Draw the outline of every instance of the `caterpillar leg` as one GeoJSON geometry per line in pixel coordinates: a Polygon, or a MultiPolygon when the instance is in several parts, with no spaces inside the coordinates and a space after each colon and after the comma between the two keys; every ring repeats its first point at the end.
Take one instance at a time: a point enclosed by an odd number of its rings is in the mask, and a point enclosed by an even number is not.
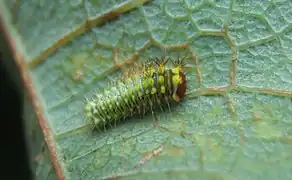
{"type": "Polygon", "coordinates": [[[114,120],[114,127],[116,127],[116,122],[118,121],[114,120]]]}
{"type": "Polygon", "coordinates": [[[161,105],[162,105],[160,98],[160,96],[156,94],[154,100],[155,101],[156,101],[162,113],[163,111],[164,113],[164,111],[161,105]]]}
{"type": "Polygon", "coordinates": [[[169,112],[170,116],[171,120],[172,118],[172,114],[170,104],[169,98],[166,96],[165,95],[165,100],[168,107],[169,112]]]}
{"type": "Polygon", "coordinates": [[[154,123],[154,127],[157,128],[158,124],[158,120],[155,112],[153,109],[151,110],[154,123]]]}
{"type": "Polygon", "coordinates": [[[93,134],[91,135],[96,135],[96,133],[100,133],[101,131],[99,127],[94,125],[94,123],[91,127],[91,131],[89,131],[93,134]]]}
{"type": "Polygon", "coordinates": [[[171,110],[169,100],[167,96],[165,96],[165,100],[168,107],[169,112],[171,113],[171,110]]]}
{"type": "Polygon", "coordinates": [[[94,131],[96,128],[95,124],[92,124],[91,127],[91,131],[94,131]]]}
{"type": "Polygon", "coordinates": [[[104,132],[106,132],[106,127],[105,123],[103,124],[104,132]]]}
{"type": "Polygon", "coordinates": [[[154,123],[154,124],[155,129],[158,125],[158,122],[156,114],[153,108],[153,104],[151,99],[149,97],[149,102],[150,108],[152,115],[154,123]]]}

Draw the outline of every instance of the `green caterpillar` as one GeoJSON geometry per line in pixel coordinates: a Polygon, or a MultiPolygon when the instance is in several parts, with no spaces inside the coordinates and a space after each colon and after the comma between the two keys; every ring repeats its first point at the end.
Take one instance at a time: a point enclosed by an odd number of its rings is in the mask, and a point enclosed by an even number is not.
{"type": "Polygon", "coordinates": [[[117,121],[130,117],[136,114],[144,114],[150,111],[154,114],[154,108],[158,107],[162,108],[167,105],[170,110],[170,103],[178,103],[184,98],[187,86],[185,74],[184,70],[185,66],[184,59],[179,58],[173,61],[169,58],[162,57],[164,58],[156,58],[151,61],[147,61],[142,67],[142,71],[135,74],[123,81],[119,81],[116,87],[111,87],[111,89],[106,91],[102,94],[96,94],[92,100],[87,100],[84,110],[85,117],[92,126],[93,129],[97,128],[98,129],[102,128],[106,129],[106,125],[116,124],[117,121]],[[170,60],[173,67],[168,68],[167,65],[170,60]]]}

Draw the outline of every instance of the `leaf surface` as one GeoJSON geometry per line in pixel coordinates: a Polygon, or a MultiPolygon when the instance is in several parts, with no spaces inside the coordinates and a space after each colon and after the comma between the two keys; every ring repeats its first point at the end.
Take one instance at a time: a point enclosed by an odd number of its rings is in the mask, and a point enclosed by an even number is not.
{"type": "Polygon", "coordinates": [[[292,5],[289,0],[283,1],[243,1],[239,0],[219,1],[174,0],[170,1],[156,0],[145,4],[142,0],[121,0],[99,1],[90,0],[50,1],[35,0],[15,1],[5,0],[6,6],[12,16],[12,22],[19,33],[25,50],[25,60],[29,66],[33,85],[42,104],[43,114],[56,143],[57,158],[66,179],[104,179],[116,177],[123,179],[238,179],[246,180],[253,179],[275,180],[273,179],[291,179],[292,153],[292,59],[292,5]],[[84,96],[91,97],[95,91],[102,91],[108,88],[108,84],[123,73],[123,69],[135,62],[143,62],[146,58],[167,55],[175,58],[186,53],[191,53],[188,63],[192,68],[188,74],[188,89],[186,99],[171,112],[158,113],[158,126],[154,127],[152,114],[141,119],[132,119],[105,132],[92,134],[83,117],[84,96]],[[13,11],[16,7],[20,11],[13,11]]]}

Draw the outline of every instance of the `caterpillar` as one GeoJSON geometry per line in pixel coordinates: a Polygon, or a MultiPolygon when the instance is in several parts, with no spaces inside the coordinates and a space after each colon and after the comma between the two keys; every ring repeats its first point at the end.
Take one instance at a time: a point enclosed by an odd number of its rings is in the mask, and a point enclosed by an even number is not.
{"type": "Polygon", "coordinates": [[[117,81],[116,86],[112,86],[109,90],[105,90],[103,94],[96,93],[94,97],[90,101],[87,98],[84,110],[85,119],[92,125],[92,129],[98,129],[103,128],[105,131],[107,125],[116,124],[117,121],[136,115],[144,115],[150,110],[154,116],[154,109],[158,107],[163,111],[163,107],[167,107],[170,112],[170,103],[179,103],[185,96],[187,86],[186,79],[184,58],[177,58],[175,61],[170,58],[163,57],[161,58],[148,59],[142,66],[140,71],[134,72],[136,73],[124,80],[117,81]],[[171,60],[172,67],[167,66],[171,60]]]}

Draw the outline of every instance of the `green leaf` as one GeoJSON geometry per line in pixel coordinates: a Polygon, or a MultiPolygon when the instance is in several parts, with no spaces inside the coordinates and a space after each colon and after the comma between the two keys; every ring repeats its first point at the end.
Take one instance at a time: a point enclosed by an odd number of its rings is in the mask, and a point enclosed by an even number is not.
{"type": "MultiPolygon", "coordinates": [[[[118,0],[102,1],[88,0],[52,1],[38,0],[16,1],[5,0],[6,15],[9,28],[15,29],[19,34],[17,50],[24,56],[24,60],[28,65],[34,89],[28,92],[36,91],[36,97],[41,105],[41,116],[49,128],[42,132],[49,132],[45,137],[51,154],[56,154],[56,159],[52,159],[59,177],[63,175],[67,179],[105,179],[114,177],[124,179],[260,179],[268,180],[281,179],[291,179],[292,151],[292,5],[289,0],[284,1],[204,0],[174,0],[170,1],[158,0],[148,2],[141,0],[118,0]],[[108,83],[120,76],[130,63],[141,62],[150,57],[167,55],[175,58],[186,53],[191,54],[188,63],[192,68],[188,74],[188,89],[186,99],[171,112],[158,113],[158,126],[154,127],[152,114],[141,119],[132,119],[105,132],[95,133],[91,132],[83,117],[84,96],[91,97],[95,91],[102,91],[108,87],[108,83]]],[[[46,170],[35,172],[41,174],[46,170]]]]}

